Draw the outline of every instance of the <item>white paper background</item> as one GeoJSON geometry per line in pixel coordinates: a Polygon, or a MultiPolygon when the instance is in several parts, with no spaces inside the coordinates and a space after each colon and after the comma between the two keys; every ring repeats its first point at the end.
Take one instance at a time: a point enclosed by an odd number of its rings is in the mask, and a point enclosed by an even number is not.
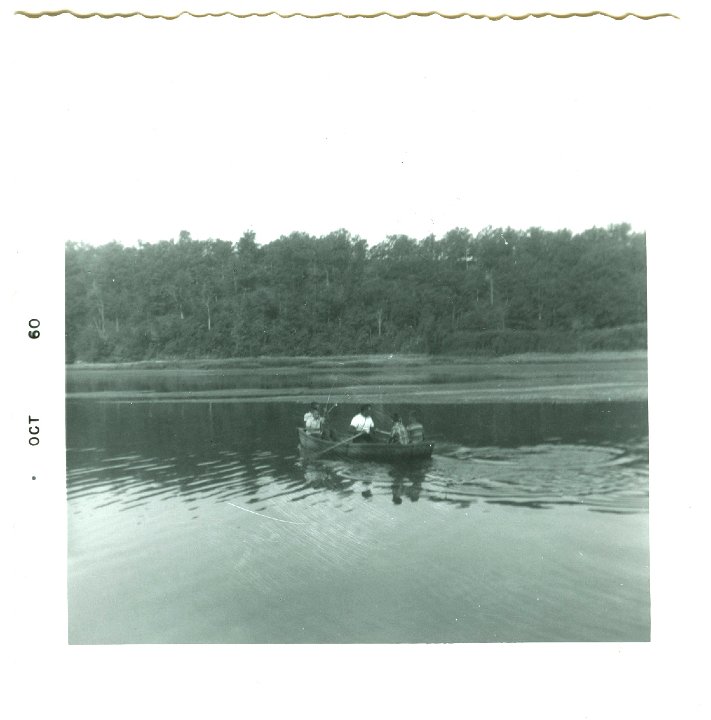
{"type": "MultiPolygon", "coordinates": [[[[438,716],[624,718],[655,714],[689,718],[708,716],[703,657],[708,639],[708,534],[704,520],[708,498],[706,345],[708,206],[708,16],[695,2],[595,3],[595,9],[675,12],[682,20],[535,20],[530,21],[364,20],[79,20],[66,16],[27,21],[4,6],[0,18],[2,117],[1,203],[4,222],[1,288],[8,401],[1,416],[6,463],[2,538],[3,557],[2,652],[9,670],[1,703],[6,717],[115,717],[438,716]],[[376,243],[389,233],[440,234],[459,224],[476,232],[487,224],[577,229],[623,221],[648,234],[650,285],[650,418],[653,641],[643,645],[570,645],[79,648],[66,646],[66,533],[64,460],[63,249],[66,239],[94,242],[168,239],[186,228],[196,237],[235,240],[250,227],[262,243],[295,229],[319,234],[342,226],[376,243]],[[41,417],[41,447],[27,446],[27,413],[41,417]],[[27,321],[41,318],[41,340],[27,339],[27,321]]],[[[408,8],[520,13],[524,3],[431,3],[388,4],[397,12],[408,8]]],[[[221,3],[208,8],[296,9],[297,3],[221,3]]],[[[537,3],[534,10],[571,11],[590,3],[537,3]]],[[[83,3],[74,7],[127,10],[125,3],[83,3]]],[[[147,12],[174,12],[176,3],[144,3],[147,12]]],[[[383,5],[346,3],[347,11],[383,5]]],[[[178,4],[205,12],[208,3],[178,4]]],[[[299,3],[300,8],[335,5],[299,3]]]]}

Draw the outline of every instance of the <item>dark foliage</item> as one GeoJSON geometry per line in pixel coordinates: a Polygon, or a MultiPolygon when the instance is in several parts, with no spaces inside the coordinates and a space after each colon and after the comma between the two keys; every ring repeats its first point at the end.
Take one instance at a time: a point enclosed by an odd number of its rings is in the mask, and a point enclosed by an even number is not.
{"type": "Polygon", "coordinates": [[[538,351],[561,352],[598,349],[634,349],[646,347],[646,238],[625,224],[573,234],[567,231],[487,229],[474,236],[466,229],[455,228],[438,240],[432,236],[419,241],[405,236],[392,236],[374,247],[342,230],[318,238],[297,232],[260,247],[250,231],[235,244],[219,240],[195,241],[184,231],[178,239],[128,248],[115,243],[97,247],[68,243],[66,247],[66,361],[114,361],[162,358],[237,357],[268,355],[323,355],[398,352],[476,354],[505,354],[538,351]]]}

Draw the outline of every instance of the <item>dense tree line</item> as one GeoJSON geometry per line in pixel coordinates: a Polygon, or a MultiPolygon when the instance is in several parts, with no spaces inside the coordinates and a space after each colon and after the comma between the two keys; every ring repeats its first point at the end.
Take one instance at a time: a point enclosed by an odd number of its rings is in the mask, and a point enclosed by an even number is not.
{"type": "Polygon", "coordinates": [[[236,243],[219,240],[195,241],[184,230],[178,239],[129,247],[114,243],[96,247],[69,242],[66,246],[66,308],[67,360],[99,361],[178,357],[230,357],[268,355],[322,355],[379,352],[509,352],[576,349],[587,347],[644,347],[646,342],[646,236],[633,232],[627,224],[573,234],[568,231],[485,229],[475,236],[467,229],[455,228],[438,239],[432,236],[419,240],[397,234],[370,248],[364,240],[341,230],[319,238],[298,232],[260,246],[250,231],[236,243]]]}

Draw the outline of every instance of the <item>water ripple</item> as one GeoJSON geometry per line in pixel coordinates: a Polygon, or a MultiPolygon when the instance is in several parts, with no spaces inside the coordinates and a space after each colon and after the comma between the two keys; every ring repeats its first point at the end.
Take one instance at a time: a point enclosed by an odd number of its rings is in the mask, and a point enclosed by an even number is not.
{"type": "Polygon", "coordinates": [[[323,502],[346,503],[385,497],[396,503],[421,500],[463,508],[479,503],[544,510],[559,505],[578,505],[597,512],[646,512],[648,508],[648,468],[645,446],[626,448],[548,443],[522,448],[472,447],[440,444],[434,457],[427,462],[401,466],[342,460],[303,461],[295,455],[283,456],[264,450],[252,454],[221,451],[217,460],[205,460],[194,455],[171,458],[148,457],[137,454],[88,461],[77,456],[67,473],[68,501],[85,501],[97,508],[119,503],[125,509],[177,497],[199,510],[199,500],[222,501],[235,498],[267,509],[285,502],[312,505],[323,502]]]}

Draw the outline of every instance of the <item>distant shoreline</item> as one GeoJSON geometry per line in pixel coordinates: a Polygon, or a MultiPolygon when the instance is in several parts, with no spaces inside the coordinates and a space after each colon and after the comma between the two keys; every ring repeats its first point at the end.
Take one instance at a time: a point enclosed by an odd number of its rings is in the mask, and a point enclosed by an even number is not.
{"type": "Polygon", "coordinates": [[[149,360],[110,362],[89,362],[79,361],[65,365],[67,371],[74,369],[147,369],[200,369],[241,368],[246,369],[284,367],[314,367],[319,369],[351,367],[382,367],[400,362],[408,366],[508,363],[567,362],[642,359],[647,360],[647,350],[635,349],[614,351],[608,350],[561,353],[536,352],[497,356],[433,355],[400,353],[384,354],[362,354],[327,356],[266,356],[223,358],[158,358],[149,360]]]}
{"type": "Polygon", "coordinates": [[[98,399],[117,402],[328,402],[350,403],[373,402],[412,404],[449,403],[647,401],[647,351],[602,351],[569,354],[530,354],[489,358],[474,358],[414,355],[398,355],[319,357],[281,357],[144,361],[121,363],[78,363],[67,366],[67,399],[98,399]]]}

